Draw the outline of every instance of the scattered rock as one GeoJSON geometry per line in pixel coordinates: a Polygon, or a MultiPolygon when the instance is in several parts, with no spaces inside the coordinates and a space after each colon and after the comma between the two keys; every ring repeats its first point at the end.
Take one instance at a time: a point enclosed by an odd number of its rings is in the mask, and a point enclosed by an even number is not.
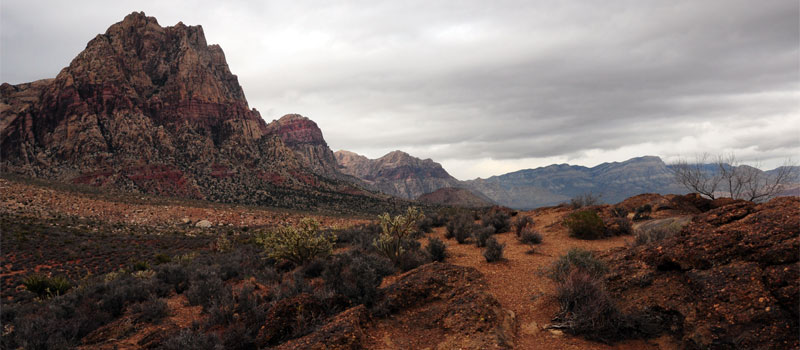
{"type": "Polygon", "coordinates": [[[209,228],[213,225],[210,221],[206,220],[199,220],[195,225],[195,227],[204,228],[209,228]]]}

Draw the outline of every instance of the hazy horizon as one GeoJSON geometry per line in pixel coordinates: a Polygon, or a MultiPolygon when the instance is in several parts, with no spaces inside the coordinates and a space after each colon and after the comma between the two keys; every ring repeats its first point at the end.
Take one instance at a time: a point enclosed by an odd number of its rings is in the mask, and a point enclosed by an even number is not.
{"type": "Polygon", "coordinates": [[[219,44],[225,52],[231,71],[238,76],[251,107],[258,109],[267,122],[289,113],[299,113],[316,121],[331,148],[349,150],[374,159],[396,149],[441,163],[448,172],[462,180],[563,163],[589,166],[652,154],[669,162],[681,157],[691,159],[696,153],[735,153],[741,161],[772,170],[800,151],[800,4],[793,2],[708,1],[696,2],[610,1],[597,6],[549,1],[525,2],[350,2],[331,5],[299,1],[162,3],[144,0],[133,5],[92,1],[77,4],[53,1],[0,2],[0,82],[19,83],[53,77],[81,51],[92,38],[133,11],[143,11],[165,27],[179,22],[203,26],[209,44],[219,44]]]}

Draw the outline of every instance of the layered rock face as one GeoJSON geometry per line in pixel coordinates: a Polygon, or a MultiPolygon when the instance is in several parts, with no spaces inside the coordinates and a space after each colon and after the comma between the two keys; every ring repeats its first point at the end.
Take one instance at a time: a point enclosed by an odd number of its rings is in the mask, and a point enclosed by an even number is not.
{"type": "Polygon", "coordinates": [[[298,115],[290,115],[270,124],[266,124],[255,109],[250,109],[236,76],[230,72],[221,47],[207,44],[202,27],[180,24],[162,28],[156,20],[141,13],[132,13],[89,42],[86,48],[54,79],[16,85],[3,84],[0,88],[0,139],[3,171],[20,173],[68,182],[115,187],[141,192],[199,198],[228,202],[239,202],[306,207],[317,201],[332,202],[337,193],[354,192],[353,187],[338,180],[334,158],[315,123],[298,115]],[[297,190],[316,193],[299,197],[289,192],[297,190]],[[329,193],[320,198],[318,191],[329,193]]]}
{"type": "Polygon", "coordinates": [[[315,122],[298,114],[288,114],[279,119],[274,121],[267,126],[266,131],[267,135],[274,135],[280,138],[285,145],[294,151],[296,156],[301,163],[306,167],[320,173],[331,176],[335,176],[339,174],[335,156],[328,146],[323,137],[322,132],[315,122]]]}
{"type": "Polygon", "coordinates": [[[446,187],[460,187],[460,182],[445,171],[440,164],[428,159],[423,160],[412,156],[402,151],[391,152],[380,158],[372,160],[352,152],[340,150],[335,153],[336,159],[340,167],[341,172],[354,176],[373,186],[382,192],[406,199],[415,199],[423,194],[432,192],[438,189],[446,187]]]}

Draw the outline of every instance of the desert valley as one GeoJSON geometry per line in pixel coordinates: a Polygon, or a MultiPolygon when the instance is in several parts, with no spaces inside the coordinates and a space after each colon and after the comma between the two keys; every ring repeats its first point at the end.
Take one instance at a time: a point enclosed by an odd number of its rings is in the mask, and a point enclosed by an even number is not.
{"type": "Polygon", "coordinates": [[[0,317],[3,349],[747,349],[800,349],[800,168],[788,164],[768,171],[733,162],[679,163],[648,155],[592,166],[557,164],[462,181],[451,175],[440,163],[397,150],[375,159],[346,150],[332,151],[313,115],[287,114],[269,123],[250,105],[220,46],[207,43],[203,26],[182,24],[164,26],[143,12],[133,12],[98,35],[55,78],[0,86],[0,317]]]}

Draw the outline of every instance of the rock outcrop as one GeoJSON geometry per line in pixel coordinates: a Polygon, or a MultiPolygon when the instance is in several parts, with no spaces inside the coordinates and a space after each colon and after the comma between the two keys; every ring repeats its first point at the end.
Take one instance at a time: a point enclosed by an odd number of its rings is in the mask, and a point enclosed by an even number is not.
{"type": "Polygon", "coordinates": [[[267,125],[255,109],[250,109],[242,89],[228,67],[220,46],[207,44],[202,27],[179,24],[162,28],[154,18],[135,12],[90,41],[85,49],[53,79],[24,84],[0,86],[0,143],[2,147],[2,170],[73,183],[114,187],[132,191],[221,201],[307,208],[323,203],[345,202],[355,194],[372,196],[353,185],[338,170],[333,156],[315,122],[297,115],[289,115],[267,125]]]}
{"type": "Polygon", "coordinates": [[[444,187],[461,187],[460,182],[445,171],[440,164],[428,159],[423,160],[412,156],[402,151],[393,151],[377,159],[372,160],[352,152],[340,150],[335,153],[336,159],[343,173],[356,177],[373,186],[381,192],[406,199],[414,199],[425,193],[429,193],[444,187]]]}
{"type": "Polygon", "coordinates": [[[631,313],[644,315],[680,340],[685,348],[710,349],[739,349],[748,348],[787,349],[800,347],[798,340],[800,265],[797,253],[800,249],[800,198],[781,197],[764,204],[739,201],[717,207],[699,215],[677,235],[639,247],[614,251],[606,255],[611,273],[607,276],[610,290],[621,301],[621,306],[631,313]]]}

